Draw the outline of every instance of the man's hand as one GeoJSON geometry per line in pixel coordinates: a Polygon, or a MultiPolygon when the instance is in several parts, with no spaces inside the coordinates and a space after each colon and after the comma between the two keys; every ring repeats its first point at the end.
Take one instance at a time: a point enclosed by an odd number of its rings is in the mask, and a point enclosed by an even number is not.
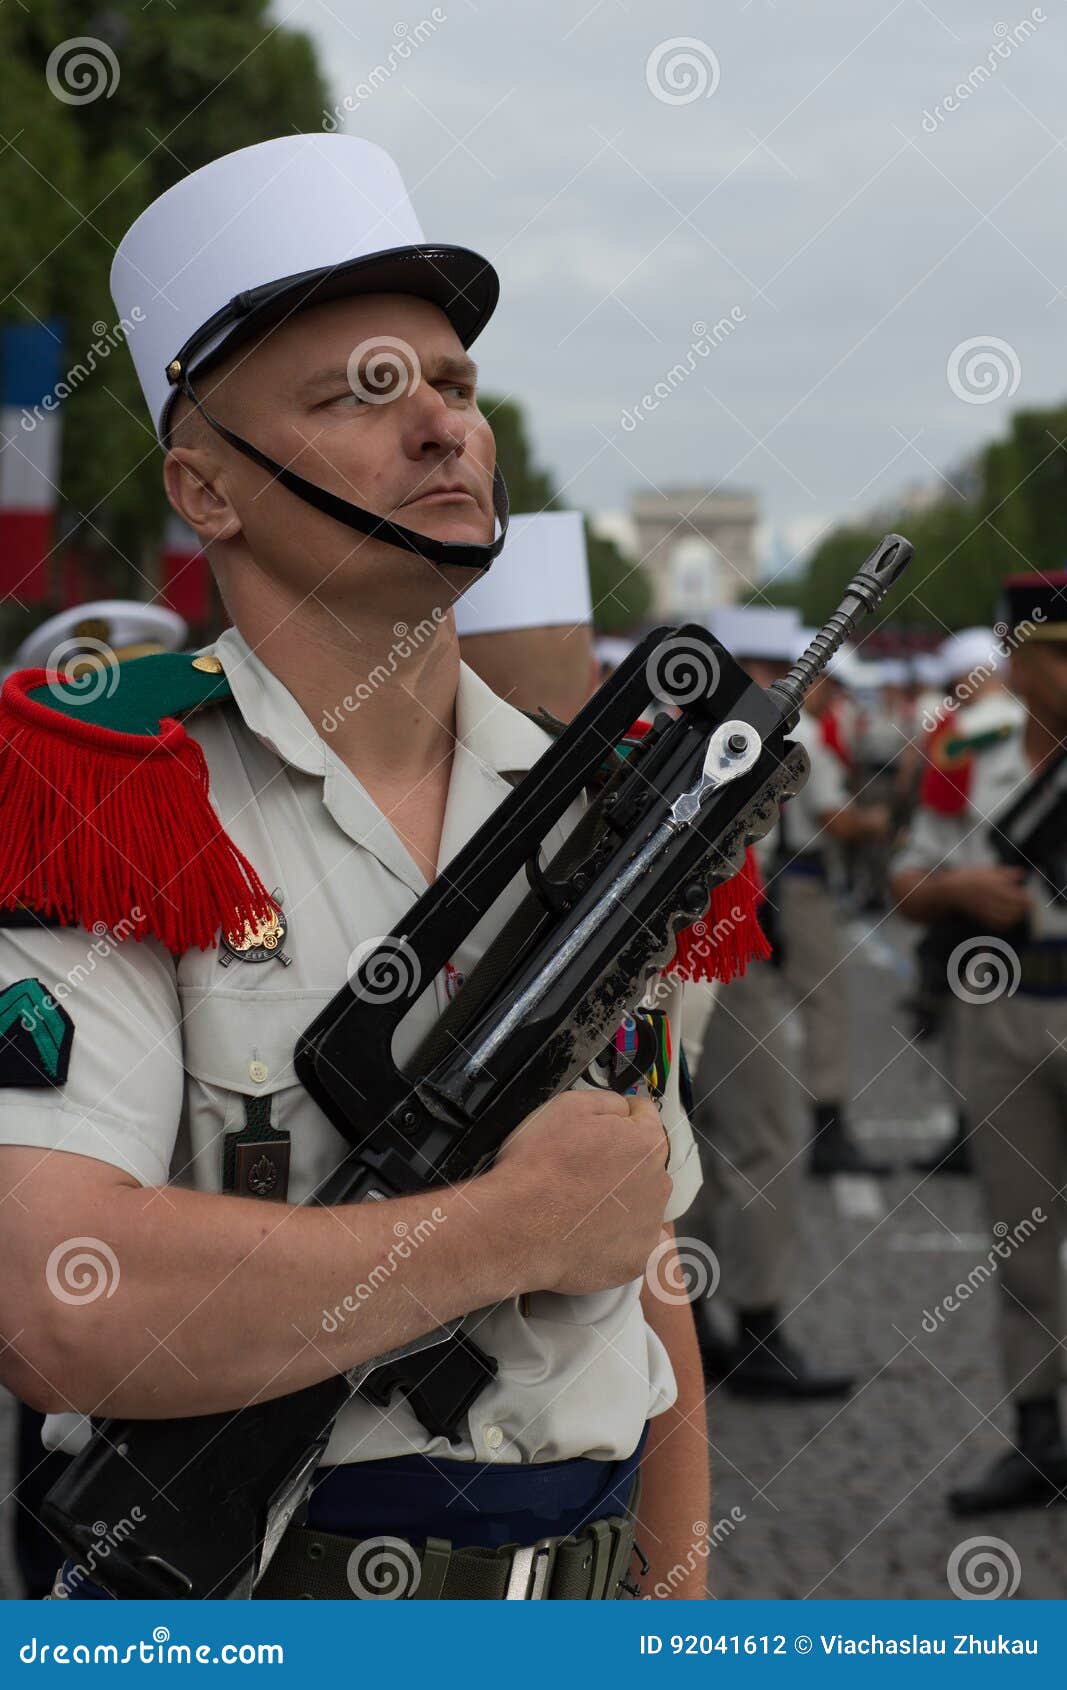
{"type": "Polygon", "coordinates": [[[1016,925],[1026,917],[1032,906],[1032,899],[1024,884],[1027,872],[1025,868],[1002,865],[946,871],[946,887],[956,908],[995,929],[1007,929],[1016,925]]]}
{"type": "Polygon", "coordinates": [[[657,1244],[672,1186],[666,1171],[667,1140],[657,1107],[647,1099],[594,1091],[567,1091],[535,1112],[507,1139],[487,1180],[508,1185],[508,1199],[536,1230],[536,1248],[532,1255],[537,1279],[527,1287],[575,1295],[619,1286],[643,1274],[648,1257],[657,1244]]]}

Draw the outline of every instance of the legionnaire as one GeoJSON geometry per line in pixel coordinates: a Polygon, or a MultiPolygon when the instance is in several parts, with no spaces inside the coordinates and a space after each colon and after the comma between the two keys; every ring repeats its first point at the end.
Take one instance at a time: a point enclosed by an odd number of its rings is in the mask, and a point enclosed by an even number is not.
{"type": "MultiPolygon", "coordinates": [[[[803,1144],[801,1091],[786,1033],[790,1003],[774,959],[752,963],[743,974],[720,987],[697,1053],[686,1047],[693,1060],[693,1119],[705,1180],[686,1222],[686,1229],[713,1246],[722,1273],[715,1299],[694,1303],[706,1378],[722,1378],[734,1394],[795,1399],[846,1394],[852,1382],[848,1376],[821,1368],[802,1353],[783,1328],[784,1313],[796,1292],[802,1230],[800,1162],[803,1144]],[[731,1311],[731,1327],[725,1330],[716,1313],[725,1302],[731,1311]]],[[[796,613],[769,607],[740,607],[715,613],[711,628],[764,687],[787,671],[796,651],[796,613]]],[[[764,878],[773,877],[777,847],[772,833],[755,850],[764,878]]],[[[772,880],[759,916],[773,928],[777,890],[772,880]]]]}
{"type": "Polygon", "coordinates": [[[530,713],[544,710],[560,721],[568,723],[599,685],[599,666],[593,648],[592,628],[593,612],[583,518],[577,511],[546,511],[511,517],[507,543],[493,570],[476,581],[455,604],[455,620],[462,658],[502,699],[530,713]]]}
{"type": "MultiPolygon", "coordinates": [[[[800,1077],[809,1099],[812,1122],[809,1168],[816,1175],[847,1173],[883,1174],[888,1167],[865,1156],[849,1130],[845,1108],[850,1089],[848,1028],[850,1016],[846,950],[829,884],[828,844],[883,837],[890,829],[888,807],[849,797],[844,765],[825,743],[819,729],[819,717],[832,695],[822,680],[811,689],[793,735],[807,750],[812,767],[808,783],[784,810],[778,833],[779,854],[769,894],[779,911],[783,976],[797,1004],[804,1042],[800,1077]]],[[[805,647],[811,631],[802,630],[795,641],[798,652],[805,647]]]]}
{"type": "Polygon", "coordinates": [[[1067,1320],[1060,1298],[1059,1257],[1064,1234],[1063,1186],[1067,1147],[1067,907],[1064,902],[1067,811],[1062,800],[1063,747],[1067,726],[1067,573],[1013,577],[1005,585],[1004,621],[1014,629],[1009,688],[1026,706],[1026,721],[1006,732],[960,735],[940,790],[929,792],[894,867],[893,889],[904,915],[922,923],[954,924],[943,951],[959,1040],[958,1078],[968,1116],[977,1169],[995,1233],[1003,1372],[1016,1414],[1009,1448],[983,1476],[950,1492],[950,1506],[959,1514],[1050,1503],[1067,1497],[1067,1453],[1058,1403],[1067,1320]]]}
{"type": "MultiPolygon", "coordinates": [[[[488,1171],[458,1187],[340,1210],[301,1204],[347,1148],[293,1071],[295,1040],[343,984],[359,954],[392,928],[551,741],[460,662],[449,603],[504,544],[507,505],[467,350],[493,311],[499,285],[490,264],[468,249],[424,241],[394,162],[368,141],[322,134],[285,137],[226,156],[186,177],[143,212],[117,250],[111,285],[165,457],[167,496],[206,548],[233,623],[207,652],[142,658],[90,702],[44,670],[8,678],[2,705],[0,903],[3,907],[0,1177],[5,1219],[0,1301],[4,1383],[56,1419],[72,1412],[156,1418],[207,1413],[293,1392],[459,1317],[498,1366],[454,1443],[427,1430],[404,1396],[382,1408],[358,1394],[339,1413],[305,1513],[288,1527],[255,1595],[358,1597],[351,1557],[384,1534],[402,1550],[398,1596],[612,1597],[637,1588],[627,1570],[634,1528],[653,1567],[674,1568],[708,1509],[702,1383],[690,1309],[680,1298],[669,1222],[690,1205],[701,1171],[672,1068],[660,1104],[577,1087],[527,1119],[488,1171]],[[85,1296],[86,1255],[102,1295],[85,1296]],[[641,1280],[655,1246],[658,1283],[641,1280]]],[[[523,892],[519,876],[440,975],[428,981],[396,1038],[398,1060],[416,1047],[523,892]]],[[[555,850],[579,813],[575,805],[545,842],[555,850]]],[[[671,1594],[701,1595],[696,1571],[671,1594]]],[[[90,1577],[65,1594],[101,1595],[90,1577]]]]}
{"type": "Polygon", "coordinates": [[[188,639],[188,625],[181,616],[167,606],[130,600],[99,600],[66,609],[43,621],[21,642],[12,659],[12,670],[43,667],[62,670],[73,678],[95,664],[120,662],[143,656],[180,649],[188,639]]]}
{"type": "MultiPolygon", "coordinates": [[[[976,747],[1015,735],[1023,729],[1026,713],[1021,701],[1004,685],[1005,658],[996,633],[991,627],[970,627],[947,637],[937,652],[944,684],[935,708],[937,717],[917,751],[921,769],[916,783],[918,805],[935,816],[959,814],[966,802],[966,781],[976,747]]],[[[955,1125],[951,1138],[912,1164],[918,1172],[944,1175],[972,1173],[971,1130],[964,1105],[961,1077],[958,1002],[950,987],[946,962],[956,942],[950,932],[947,950],[941,942],[943,923],[934,921],[916,948],[919,980],[914,1004],[921,1037],[940,1037],[942,1071],[947,1082],[955,1125]]]]}

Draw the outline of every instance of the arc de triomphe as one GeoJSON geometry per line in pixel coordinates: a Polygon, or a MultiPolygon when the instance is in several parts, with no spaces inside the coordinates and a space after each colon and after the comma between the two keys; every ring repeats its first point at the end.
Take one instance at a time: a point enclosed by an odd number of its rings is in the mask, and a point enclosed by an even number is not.
{"type": "Polygon", "coordinates": [[[632,501],[631,514],[636,532],[638,555],[653,584],[653,616],[673,616],[700,611],[746,598],[757,577],[754,537],[759,513],[756,497],[748,492],[688,487],[638,493],[632,501]]]}

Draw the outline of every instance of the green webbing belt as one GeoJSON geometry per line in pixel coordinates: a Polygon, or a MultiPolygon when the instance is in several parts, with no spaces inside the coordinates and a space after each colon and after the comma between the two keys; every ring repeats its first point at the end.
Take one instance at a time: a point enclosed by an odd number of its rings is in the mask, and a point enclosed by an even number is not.
{"type": "Polygon", "coordinates": [[[635,1517],[641,1483],[637,1474],[624,1514],[595,1521],[573,1537],[544,1539],[531,1548],[453,1548],[448,1540],[429,1538],[419,1547],[395,1538],[358,1539],[291,1525],[252,1594],[255,1599],[360,1599],[361,1588],[372,1599],[469,1600],[530,1599],[599,1600],[619,1598],[633,1552],[635,1517]]]}

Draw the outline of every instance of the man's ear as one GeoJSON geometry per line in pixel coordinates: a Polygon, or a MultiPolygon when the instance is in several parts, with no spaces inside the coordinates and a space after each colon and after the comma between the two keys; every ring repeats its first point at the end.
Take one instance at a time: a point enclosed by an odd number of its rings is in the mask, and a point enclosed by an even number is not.
{"type": "Polygon", "coordinates": [[[234,538],[241,532],[241,520],[230,500],[220,462],[213,453],[202,448],[176,447],[165,456],[163,468],[164,486],[170,503],[175,511],[197,534],[202,544],[234,538]]]}

